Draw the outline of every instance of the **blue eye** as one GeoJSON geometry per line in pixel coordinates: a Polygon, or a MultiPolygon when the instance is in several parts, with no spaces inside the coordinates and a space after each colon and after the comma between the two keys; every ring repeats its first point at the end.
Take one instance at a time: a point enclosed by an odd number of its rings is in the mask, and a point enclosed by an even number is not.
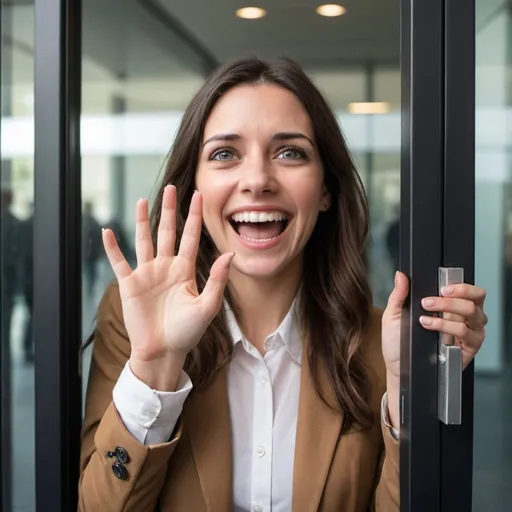
{"type": "Polygon", "coordinates": [[[279,153],[278,158],[283,159],[306,159],[307,157],[306,153],[302,150],[300,148],[292,147],[287,147],[289,148],[285,148],[279,153]]]}
{"type": "Polygon", "coordinates": [[[211,160],[224,161],[228,161],[232,159],[234,155],[233,154],[231,150],[224,148],[215,151],[210,158],[211,160]]]}

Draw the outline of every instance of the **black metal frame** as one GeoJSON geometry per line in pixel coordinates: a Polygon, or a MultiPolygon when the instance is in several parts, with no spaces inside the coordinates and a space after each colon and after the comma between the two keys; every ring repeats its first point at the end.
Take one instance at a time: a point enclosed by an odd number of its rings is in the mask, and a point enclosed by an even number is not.
{"type": "Polygon", "coordinates": [[[439,478],[438,457],[440,444],[437,411],[437,334],[423,329],[418,320],[423,313],[420,300],[426,296],[437,295],[437,273],[441,263],[442,203],[443,105],[442,82],[442,14],[443,0],[402,0],[402,50],[401,54],[402,76],[402,132],[400,258],[401,270],[410,278],[410,294],[403,320],[401,340],[401,421],[400,454],[401,511],[437,511],[439,502],[439,478]]]}
{"type": "Polygon", "coordinates": [[[38,0],[35,4],[35,219],[34,242],[34,294],[36,417],[36,494],[37,510],[57,512],[71,510],[77,501],[78,463],[81,421],[81,384],[79,376],[79,351],[81,336],[81,222],[80,129],[81,57],[81,2],[77,0],[38,0]]]}
{"type": "Polygon", "coordinates": [[[424,296],[438,295],[438,267],[443,266],[464,266],[466,282],[473,282],[474,261],[474,2],[465,0],[402,0],[402,176],[400,248],[401,269],[410,277],[411,289],[402,328],[401,345],[401,437],[400,455],[401,511],[471,510],[472,490],[473,371],[471,366],[464,373],[463,396],[463,425],[446,427],[438,420],[437,403],[437,364],[438,342],[437,335],[422,328],[418,320],[424,312],[420,302],[424,296]]]}
{"type": "MultiPolygon", "coordinates": [[[[475,0],[445,0],[444,55],[444,88],[445,102],[444,123],[445,127],[444,173],[443,266],[464,268],[465,282],[474,283],[475,211],[475,0]]],[[[462,425],[448,427],[441,423],[440,469],[441,473],[441,511],[455,510],[468,511],[472,509],[473,457],[473,411],[474,369],[472,364],[463,372],[462,425]]]]}

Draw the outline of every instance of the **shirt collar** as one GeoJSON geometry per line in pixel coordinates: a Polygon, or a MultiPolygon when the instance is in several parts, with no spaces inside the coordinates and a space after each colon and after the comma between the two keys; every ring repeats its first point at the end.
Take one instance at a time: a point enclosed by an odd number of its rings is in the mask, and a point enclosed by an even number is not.
{"type": "MultiPolygon", "coordinates": [[[[302,341],[298,311],[298,296],[294,300],[290,309],[278,328],[265,339],[265,343],[270,346],[275,342],[279,340],[284,343],[291,356],[300,366],[302,355],[302,341]]],[[[230,334],[234,345],[240,342],[244,344],[244,348],[248,343],[239,326],[234,313],[232,309],[226,301],[224,301],[224,308],[226,315],[230,334]]]]}

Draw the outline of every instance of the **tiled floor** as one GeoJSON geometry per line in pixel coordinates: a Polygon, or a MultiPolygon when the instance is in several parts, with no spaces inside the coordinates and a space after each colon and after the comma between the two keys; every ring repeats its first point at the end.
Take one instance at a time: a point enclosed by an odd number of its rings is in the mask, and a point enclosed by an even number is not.
{"type": "MultiPolygon", "coordinates": [[[[512,374],[507,374],[500,378],[477,377],[475,387],[475,435],[473,512],[506,512],[512,508],[512,374]]],[[[12,352],[13,414],[12,418],[13,434],[13,510],[17,512],[34,512],[34,391],[33,366],[27,366],[22,360],[19,342],[21,335],[24,313],[24,305],[19,305],[16,309],[12,333],[12,352]]],[[[84,333],[91,329],[95,308],[91,305],[84,313],[84,333]]],[[[88,368],[87,356],[84,362],[84,371],[88,368]]]]}

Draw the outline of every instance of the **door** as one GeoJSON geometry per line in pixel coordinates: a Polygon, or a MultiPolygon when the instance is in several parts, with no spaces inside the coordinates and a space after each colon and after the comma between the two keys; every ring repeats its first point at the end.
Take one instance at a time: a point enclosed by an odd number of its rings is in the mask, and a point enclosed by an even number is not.
{"type": "MultiPolygon", "coordinates": [[[[102,225],[115,224],[124,235],[129,252],[134,229],[132,209],[137,197],[151,195],[181,112],[208,73],[225,60],[252,52],[266,58],[284,54],[296,58],[321,88],[335,109],[369,197],[373,231],[368,251],[369,272],[376,306],[385,306],[397,265],[411,277],[411,294],[402,334],[401,510],[471,510],[473,399],[473,368],[467,368],[462,379],[462,425],[444,425],[438,418],[438,339],[418,326],[421,297],[437,293],[439,267],[463,267],[466,282],[474,280],[474,66],[475,16],[472,2],[457,0],[348,1],[335,7],[285,0],[262,2],[258,10],[236,10],[231,2],[139,0],[39,0],[35,7],[35,219],[35,284],[36,510],[70,510],[75,508],[81,410],[80,376],[83,390],[87,382],[89,349],[80,360],[79,344],[93,329],[96,308],[111,274],[102,256],[86,259],[82,249],[93,241],[94,230],[80,237],[82,210],[102,225]],[[397,228],[401,241],[398,251],[397,228]]],[[[7,474],[6,457],[2,454],[2,473],[7,474]]],[[[2,427],[2,440],[6,441],[8,430],[2,427]]],[[[3,383],[2,399],[10,393],[3,383]]]]}

